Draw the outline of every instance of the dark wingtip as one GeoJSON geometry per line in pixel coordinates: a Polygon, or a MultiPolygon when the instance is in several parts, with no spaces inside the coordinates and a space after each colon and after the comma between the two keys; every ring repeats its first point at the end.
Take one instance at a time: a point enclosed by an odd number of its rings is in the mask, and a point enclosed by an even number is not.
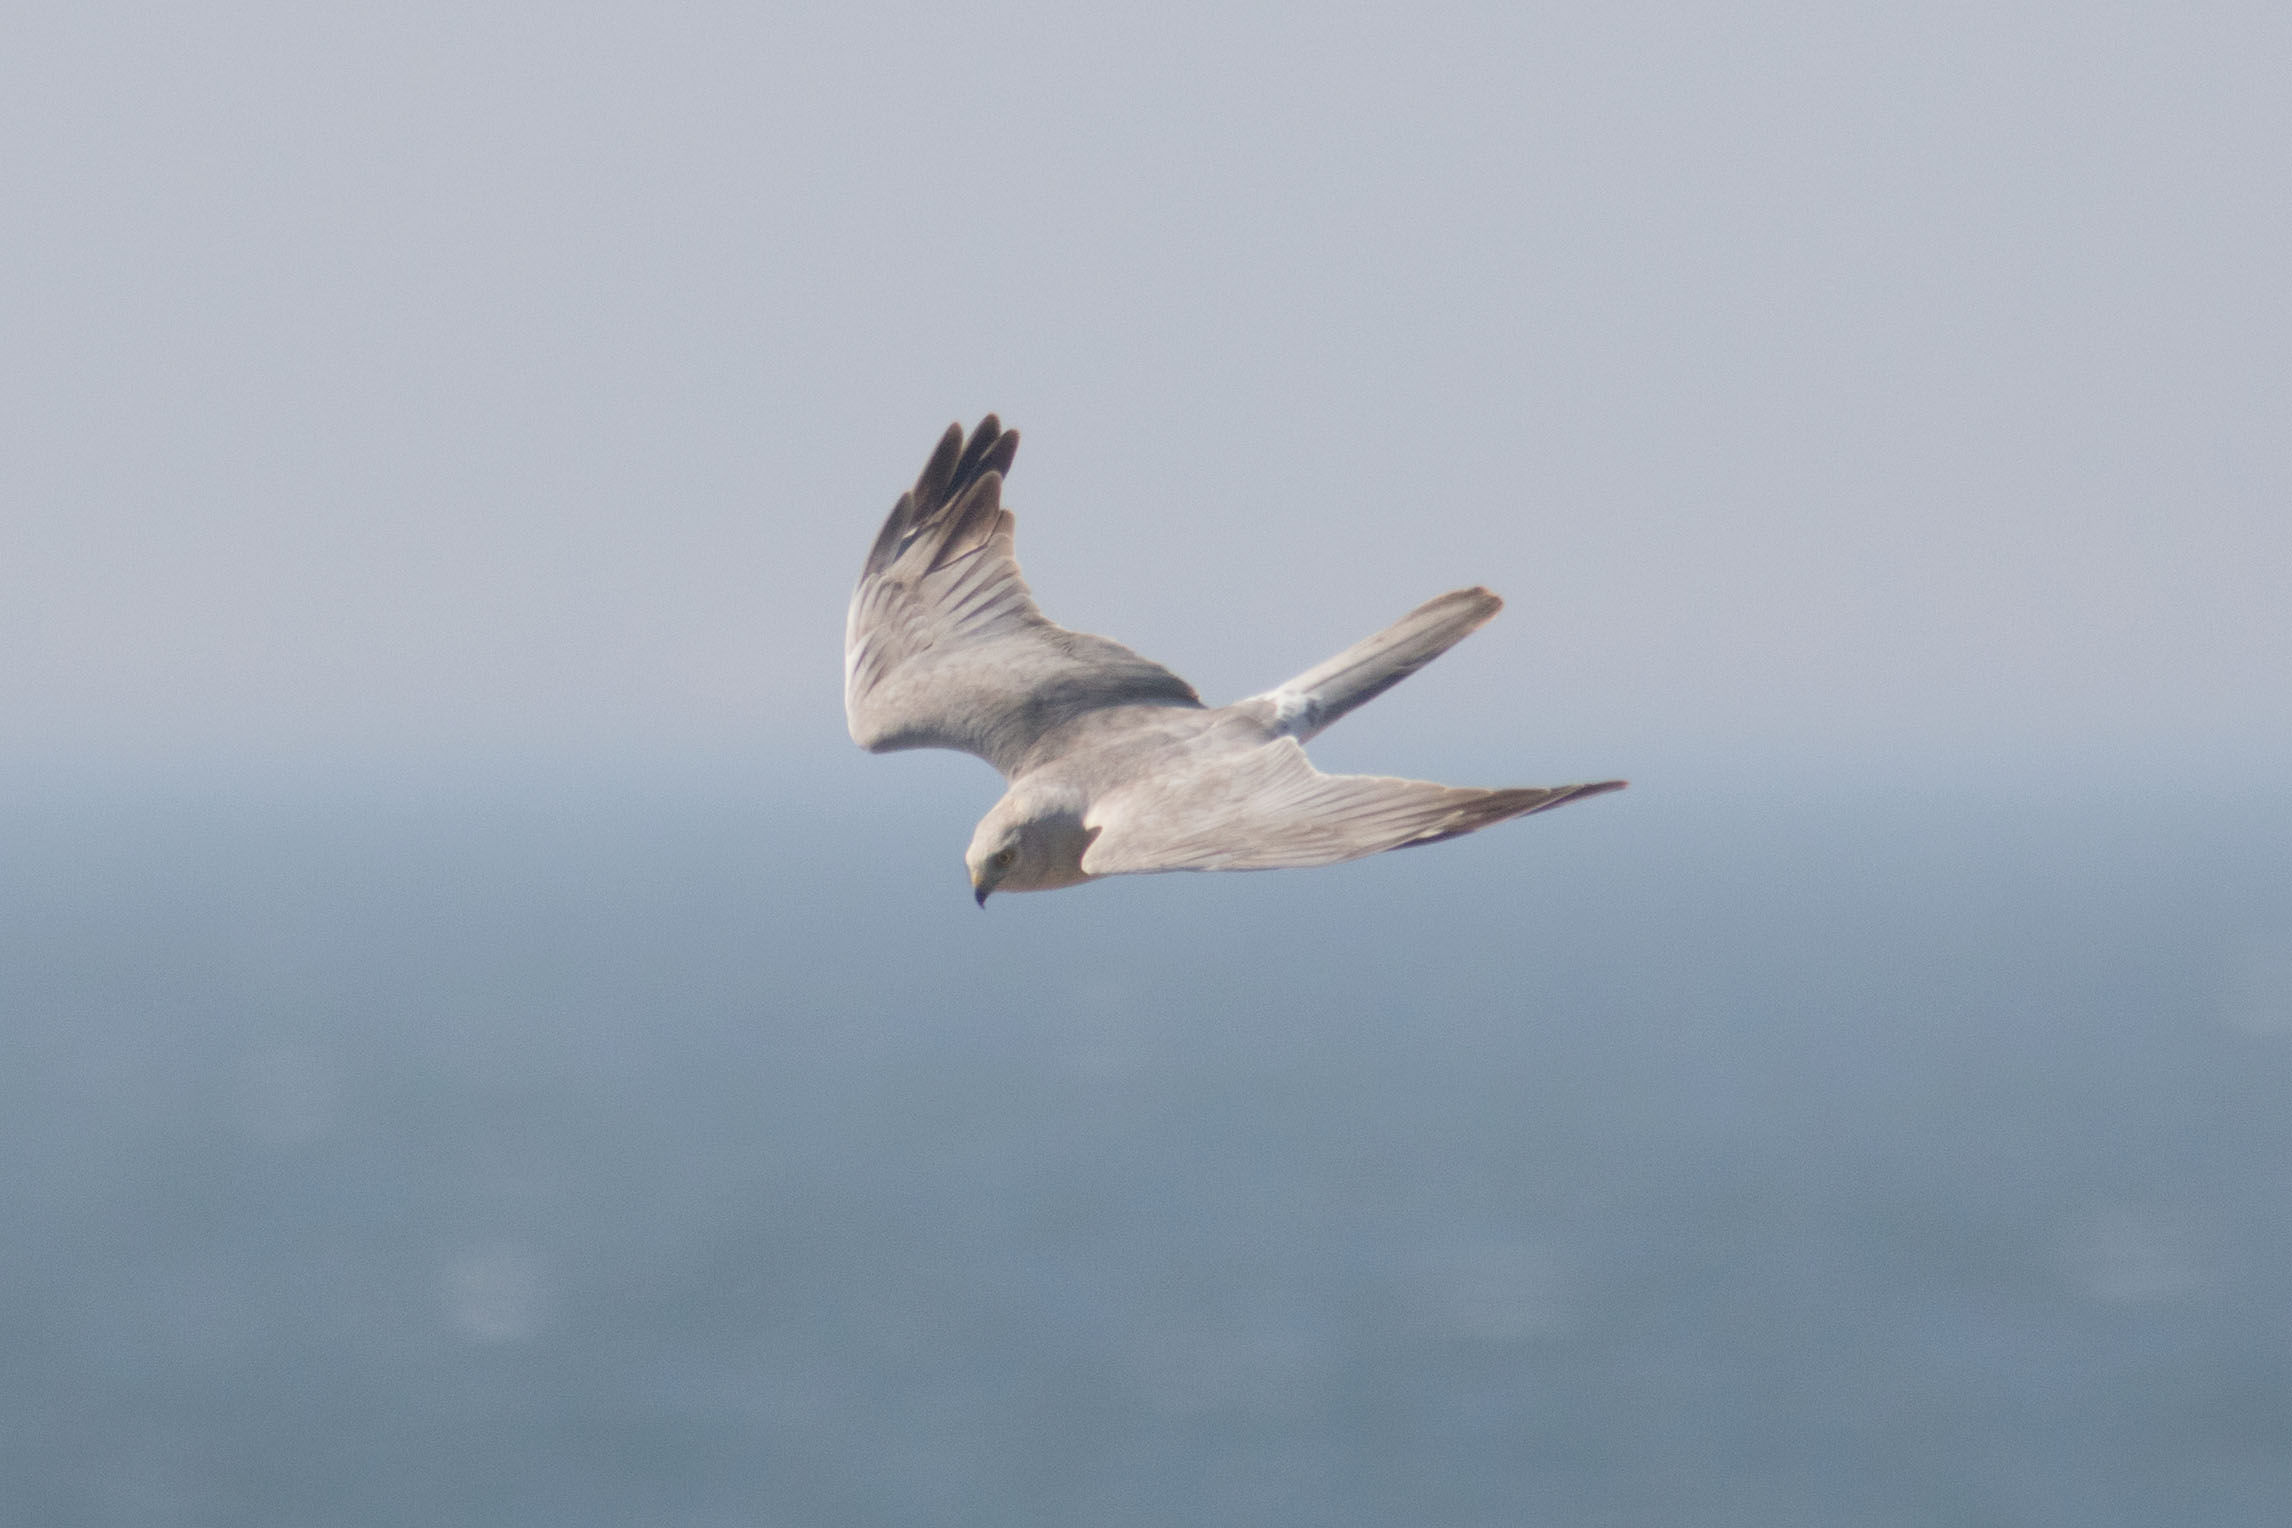
{"type": "Polygon", "coordinates": [[[916,501],[914,492],[902,494],[882,526],[870,550],[865,566],[867,573],[879,572],[896,558],[902,540],[913,521],[916,501]]]}
{"type": "Polygon", "coordinates": [[[938,548],[930,564],[934,569],[943,566],[951,559],[971,549],[989,532],[1000,509],[1000,491],[1003,480],[1000,472],[989,472],[972,479],[958,490],[954,501],[939,521],[938,548]]]}
{"type": "Polygon", "coordinates": [[[980,459],[996,442],[1002,433],[998,417],[991,413],[984,416],[961,447],[961,455],[956,467],[956,476],[958,480],[975,473],[980,459]]]}
{"type": "Polygon", "coordinates": [[[1017,431],[1004,431],[997,415],[990,413],[983,417],[961,448],[950,481],[948,493],[959,495],[970,483],[989,472],[1007,473],[1017,448],[1017,431]]]}
{"type": "Polygon", "coordinates": [[[1000,485],[1016,456],[1018,432],[1002,430],[997,416],[989,412],[967,438],[959,422],[948,425],[912,488],[895,506],[871,548],[865,571],[878,574],[903,552],[914,536],[928,534],[940,541],[932,566],[939,566],[953,550],[965,544],[965,534],[998,509],[1000,485]]]}
{"type": "Polygon", "coordinates": [[[990,472],[1007,477],[1013,463],[1020,438],[1018,431],[1005,431],[981,459],[979,469],[982,474],[990,472]]]}
{"type": "Polygon", "coordinates": [[[964,442],[960,425],[951,424],[939,440],[915,484],[913,492],[919,510],[925,516],[947,497],[955,478],[964,442]]]}
{"type": "Polygon", "coordinates": [[[1561,787],[1547,806],[1563,805],[1622,790],[1628,786],[1628,781],[1619,779],[1561,787]]]}

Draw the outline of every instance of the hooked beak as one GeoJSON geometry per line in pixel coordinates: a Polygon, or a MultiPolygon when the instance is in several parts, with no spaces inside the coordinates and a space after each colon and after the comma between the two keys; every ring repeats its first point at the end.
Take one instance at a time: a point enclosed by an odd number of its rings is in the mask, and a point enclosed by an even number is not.
{"type": "Polygon", "coordinates": [[[977,884],[975,888],[975,901],[978,906],[983,909],[990,894],[991,888],[984,884],[977,884]]]}

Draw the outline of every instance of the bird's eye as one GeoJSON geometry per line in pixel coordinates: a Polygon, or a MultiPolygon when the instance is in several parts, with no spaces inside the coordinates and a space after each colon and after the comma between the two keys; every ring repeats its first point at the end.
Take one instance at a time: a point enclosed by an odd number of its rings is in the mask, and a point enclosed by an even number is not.
{"type": "Polygon", "coordinates": [[[1007,847],[995,853],[990,862],[992,867],[998,870],[1004,870],[1009,868],[1016,858],[1016,849],[1012,847],[1007,847]]]}

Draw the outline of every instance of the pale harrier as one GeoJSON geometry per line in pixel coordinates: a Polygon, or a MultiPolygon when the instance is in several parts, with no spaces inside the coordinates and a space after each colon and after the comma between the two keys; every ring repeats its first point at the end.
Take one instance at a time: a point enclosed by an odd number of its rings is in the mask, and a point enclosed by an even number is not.
{"type": "Polygon", "coordinates": [[[978,754],[1006,776],[1009,790],[979,824],[966,859],[978,902],[996,890],[1050,890],[1109,875],[1179,870],[1248,870],[1321,865],[1443,839],[1623,786],[1623,780],[1545,788],[1469,789],[1394,778],[1321,774],[1308,760],[1301,743],[1418,669],[1496,614],[1502,601],[1484,588],[1459,589],[1424,604],[1379,633],[1266,693],[1212,710],[1174,673],[1105,638],[1066,630],[1042,616],[1014,558],[1014,518],[998,497],[1019,440],[990,414],[966,440],[951,425],[910,492],[903,494],[876,538],[848,610],[845,703],[852,738],[871,752],[937,746],[978,754]]]}

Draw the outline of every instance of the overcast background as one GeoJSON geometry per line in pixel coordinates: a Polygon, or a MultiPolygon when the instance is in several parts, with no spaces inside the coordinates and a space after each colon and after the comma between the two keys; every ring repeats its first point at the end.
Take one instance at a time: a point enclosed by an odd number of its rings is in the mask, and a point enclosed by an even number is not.
{"type": "Polygon", "coordinates": [[[2292,758],[2292,387],[2292,18],[2274,5],[1147,7],[52,6],[11,6],[0,65],[0,398],[0,706],[20,755],[490,747],[835,750],[841,609],[865,541],[944,423],[995,409],[1027,435],[1013,487],[1028,570],[1052,616],[1129,641],[1225,699],[1272,683],[1443,587],[1485,581],[1513,608],[1394,714],[1482,757],[1599,774],[1670,755],[2087,759],[2205,774],[2292,758]]]}
{"type": "Polygon", "coordinates": [[[969,1525],[2278,1528],[2292,1470],[2292,10],[2280,4],[1433,7],[104,6],[15,3],[0,18],[0,1520],[127,1527],[969,1525]],[[1505,618],[1314,745],[1323,765],[1498,784],[1631,776],[1632,791],[1428,851],[1279,876],[1137,878],[973,908],[959,854],[996,784],[975,759],[853,751],[839,709],[842,612],[865,545],[941,429],[993,409],[1026,434],[1012,487],[1026,566],[1051,616],[1128,641],[1223,700],[1279,682],[1443,588],[1484,581],[1512,601],[1505,618]]]}

